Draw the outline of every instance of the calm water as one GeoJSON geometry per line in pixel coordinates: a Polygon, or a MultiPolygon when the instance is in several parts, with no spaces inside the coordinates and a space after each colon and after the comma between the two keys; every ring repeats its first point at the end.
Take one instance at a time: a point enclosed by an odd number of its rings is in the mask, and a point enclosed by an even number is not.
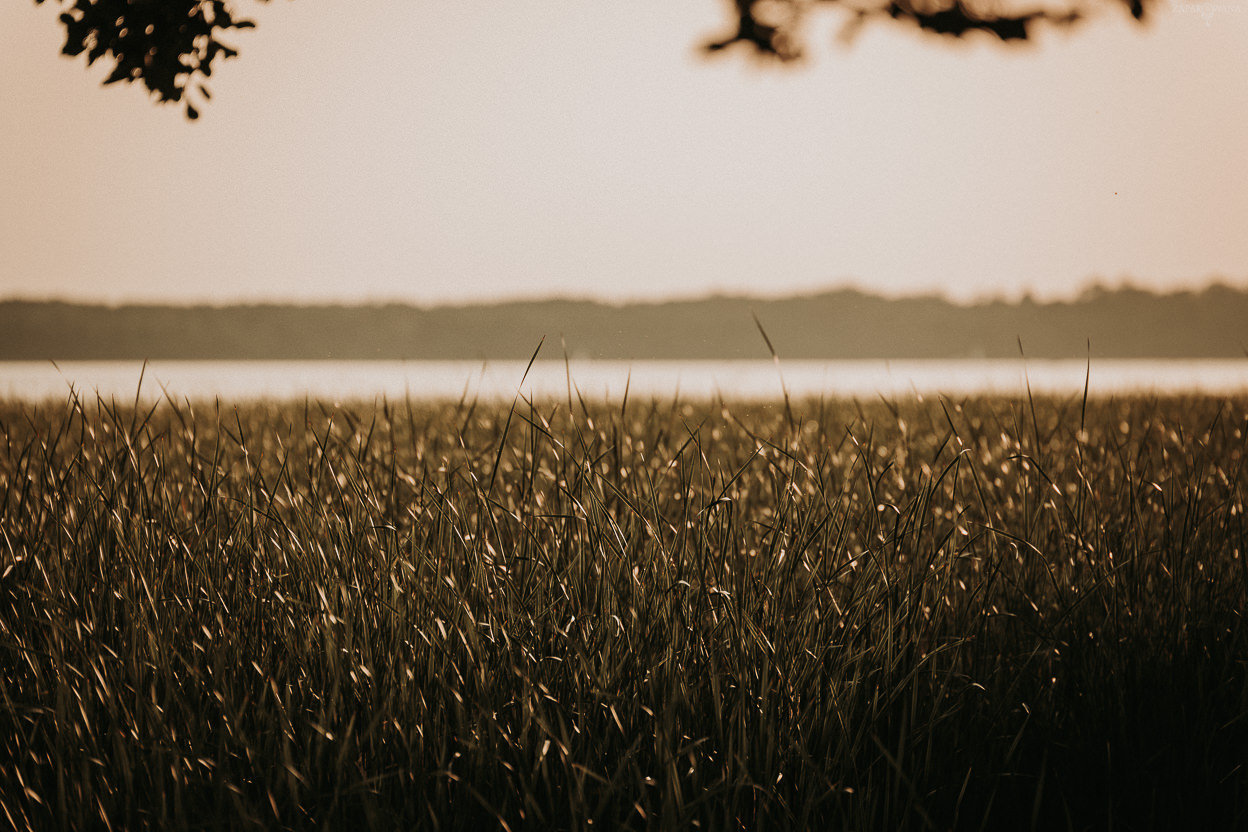
{"type": "MultiPolygon", "coordinates": [[[[167,395],[175,398],[241,400],[267,397],[330,400],[389,398],[458,399],[462,396],[510,400],[520,391],[526,396],[567,398],[570,384],[587,399],[621,400],[627,384],[630,398],[703,398],[721,395],[730,400],[777,399],[786,387],[792,397],[860,397],[990,393],[1025,394],[1028,382],[1035,393],[1080,394],[1088,367],[1084,360],[1018,360],[788,361],[777,367],[770,361],[571,361],[538,361],[522,384],[526,361],[464,362],[333,361],[255,362],[154,362],[147,365],[140,392],[145,400],[167,395]]],[[[1130,393],[1248,393],[1248,359],[1229,360],[1093,360],[1090,373],[1089,393],[1103,396],[1130,393]]],[[[133,399],[139,387],[142,362],[0,362],[0,397],[32,400],[64,398],[72,387],[84,394],[133,399]]]]}

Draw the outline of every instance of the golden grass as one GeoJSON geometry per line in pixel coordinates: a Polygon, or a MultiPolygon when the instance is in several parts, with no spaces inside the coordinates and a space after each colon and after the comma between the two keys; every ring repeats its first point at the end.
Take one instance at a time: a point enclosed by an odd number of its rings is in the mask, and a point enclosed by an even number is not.
{"type": "Polygon", "coordinates": [[[1228,829],[1248,825],[1248,633],[1242,620],[1248,588],[1244,401],[1201,399],[795,402],[770,407],[696,403],[522,403],[518,406],[274,403],[233,407],[162,403],[149,410],[75,398],[61,404],[0,406],[0,822],[21,829],[149,828],[712,829],[1228,829]]]}

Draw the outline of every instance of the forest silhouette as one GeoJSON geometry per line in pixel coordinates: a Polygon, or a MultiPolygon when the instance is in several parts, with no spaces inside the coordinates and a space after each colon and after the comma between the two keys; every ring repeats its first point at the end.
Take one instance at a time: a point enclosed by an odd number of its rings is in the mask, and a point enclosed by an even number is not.
{"type": "Polygon", "coordinates": [[[114,307],[53,301],[12,300],[0,303],[0,360],[245,359],[527,359],[542,336],[574,358],[628,360],[683,359],[764,359],[770,357],[753,317],[765,327],[780,357],[788,359],[1017,358],[1020,348],[1030,358],[1234,358],[1248,354],[1248,291],[1215,284],[1202,290],[1159,294],[1132,288],[1091,288],[1074,300],[1041,302],[1028,297],[1016,302],[993,300],[964,306],[934,295],[891,299],[851,289],[777,299],[733,297],[617,305],[587,300],[535,300],[468,306],[423,308],[399,304],[344,306],[248,305],[220,306],[127,305],[114,307]]]}

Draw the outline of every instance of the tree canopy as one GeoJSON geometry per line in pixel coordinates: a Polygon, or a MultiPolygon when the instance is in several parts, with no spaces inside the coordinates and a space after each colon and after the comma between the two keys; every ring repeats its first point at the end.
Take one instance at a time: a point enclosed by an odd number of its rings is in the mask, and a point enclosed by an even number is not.
{"type": "MultiPolygon", "coordinates": [[[[235,16],[237,3],[226,0],[56,0],[66,10],[59,16],[67,33],[62,53],[73,56],[86,53],[88,65],[105,58],[114,64],[104,84],[139,81],[162,102],[182,102],[190,119],[199,117],[191,101],[192,91],[206,99],[212,97],[206,82],[217,59],[237,56],[237,51],[218,38],[231,30],[254,28],[254,21],[235,16]]],[[[717,52],[738,44],[766,58],[789,62],[802,54],[802,26],[811,8],[835,6],[849,11],[852,17],[842,35],[849,38],[863,25],[874,20],[915,28],[945,38],[960,38],[971,32],[985,32],[1005,42],[1028,40],[1037,24],[1069,27],[1088,17],[1094,0],[1070,0],[1071,5],[1059,11],[1042,8],[1018,11],[991,0],[750,0],[724,0],[732,18],[729,32],[705,45],[706,51],[717,52]]],[[[1144,19],[1146,0],[1100,0],[1125,7],[1136,20],[1144,19]]]]}

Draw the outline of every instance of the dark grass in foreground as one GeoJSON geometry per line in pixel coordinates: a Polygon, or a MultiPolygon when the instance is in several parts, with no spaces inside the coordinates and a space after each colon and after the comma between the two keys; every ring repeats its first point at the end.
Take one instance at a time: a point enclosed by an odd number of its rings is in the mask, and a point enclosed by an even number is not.
{"type": "Polygon", "coordinates": [[[577,402],[507,407],[280,404],[235,408],[163,403],[150,412],[98,401],[46,406],[0,405],[0,824],[23,828],[834,829],[1227,829],[1248,827],[1246,403],[1212,400],[1075,400],[799,404],[786,407],[652,404],[587,409],[577,402]]]}

